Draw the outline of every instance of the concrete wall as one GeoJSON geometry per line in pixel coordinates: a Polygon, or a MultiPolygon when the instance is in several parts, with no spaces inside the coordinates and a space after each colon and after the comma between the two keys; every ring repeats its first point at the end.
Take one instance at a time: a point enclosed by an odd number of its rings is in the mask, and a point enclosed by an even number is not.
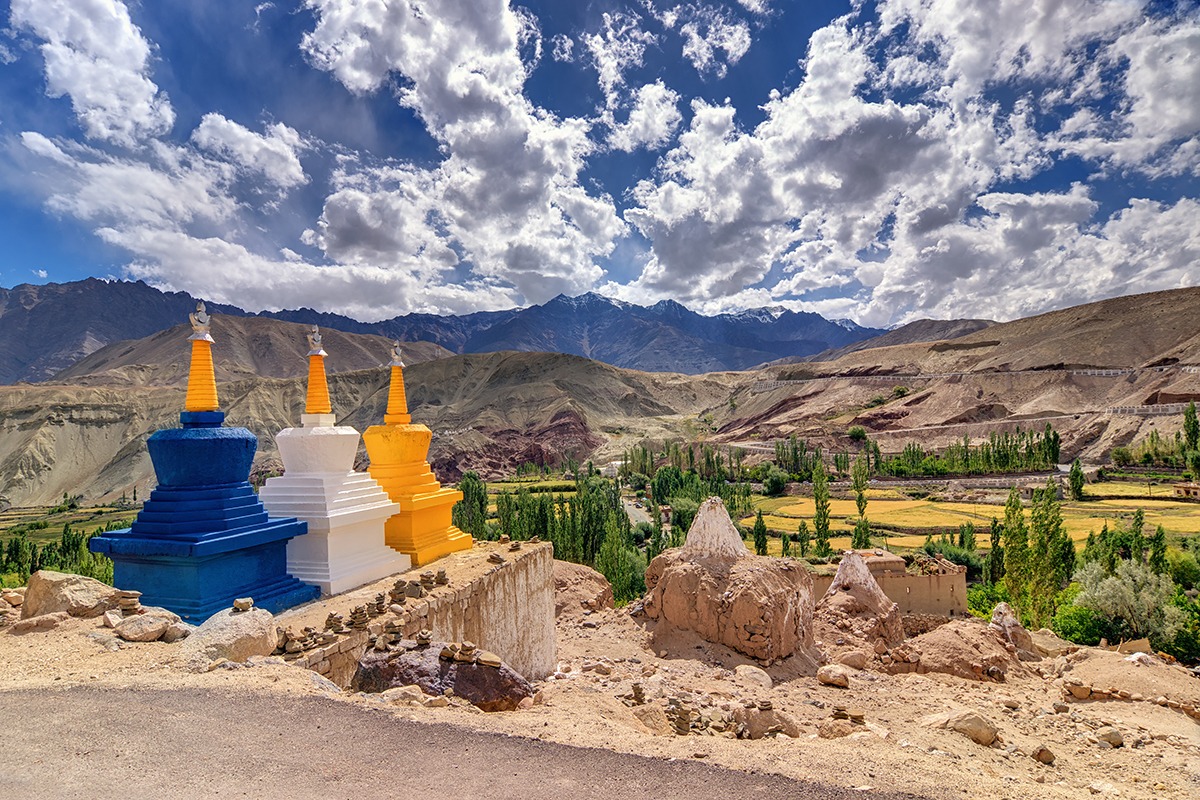
{"type": "MultiPolygon", "coordinates": [[[[541,679],[553,671],[556,659],[552,545],[545,543],[536,545],[527,544],[518,552],[504,552],[507,563],[493,566],[483,575],[457,588],[454,592],[410,601],[400,619],[406,639],[423,629],[431,630],[436,641],[472,641],[482,648],[494,652],[521,674],[531,679],[541,679]]],[[[293,663],[312,669],[342,686],[347,686],[368,644],[368,635],[380,633],[389,615],[372,621],[367,630],[354,632],[325,647],[308,651],[293,663]]]]}
{"type": "MultiPolygon", "coordinates": [[[[951,574],[929,575],[888,575],[876,577],[880,587],[890,600],[898,604],[901,614],[933,614],[945,616],[965,616],[967,612],[965,571],[951,574]]],[[[813,576],[814,591],[818,601],[828,591],[834,576],[813,576]]]]}

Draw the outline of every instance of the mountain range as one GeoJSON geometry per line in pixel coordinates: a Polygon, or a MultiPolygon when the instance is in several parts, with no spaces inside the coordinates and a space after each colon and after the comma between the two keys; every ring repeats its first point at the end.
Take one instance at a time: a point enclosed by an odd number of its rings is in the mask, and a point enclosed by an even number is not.
{"type": "MultiPolygon", "coordinates": [[[[574,298],[561,295],[545,303],[527,308],[453,316],[410,314],[377,322],[366,322],[306,308],[253,314],[231,305],[209,303],[209,311],[233,317],[256,316],[403,341],[434,343],[452,353],[482,353],[508,350],[562,353],[581,356],[628,369],[691,374],[746,369],[782,358],[808,356],[885,333],[846,321],[832,322],[817,314],[774,308],[711,316],[700,315],[669,299],[646,308],[590,293],[574,298]]],[[[46,381],[104,346],[125,340],[139,339],[182,323],[197,301],[188,293],[160,291],[142,282],[109,281],[92,278],[77,282],[0,288],[0,383],[46,381]]]]}

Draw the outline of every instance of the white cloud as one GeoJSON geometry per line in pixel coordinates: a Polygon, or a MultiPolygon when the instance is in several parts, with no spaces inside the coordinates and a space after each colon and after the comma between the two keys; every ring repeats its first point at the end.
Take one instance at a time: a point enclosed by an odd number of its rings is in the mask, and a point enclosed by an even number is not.
{"type": "Polygon", "coordinates": [[[552,56],[555,61],[569,63],[574,62],[574,40],[564,34],[560,33],[551,38],[552,52],[552,56]]]}
{"type": "Polygon", "coordinates": [[[296,152],[305,147],[297,131],[281,123],[268,126],[266,135],[257,134],[217,113],[207,113],[190,138],[200,148],[230,161],[242,171],[260,175],[278,187],[286,189],[305,184],[308,180],[296,152]]]}
{"type": "Polygon", "coordinates": [[[625,122],[613,126],[607,141],[612,148],[629,152],[643,146],[654,150],[666,144],[683,120],[678,108],[679,94],[667,87],[660,80],[640,87],[634,94],[634,103],[625,122]]]}
{"type": "Polygon", "coordinates": [[[35,269],[31,271],[34,275],[40,279],[45,279],[49,276],[47,270],[43,269],[35,269]]]}
{"type": "Polygon", "coordinates": [[[735,18],[723,10],[712,6],[688,7],[680,32],[684,39],[682,54],[700,74],[711,73],[718,78],[725,77],[729,65],[736,64],[749,49],[752,40],[749,26],[745,21],[735,18]]]}
{"type": "MultiPolygon", "coordinates": [[[[343,0],[310,0],[319,22],[303,43],[314,65],[329,71],[351,91],[368,92],[379,88],[389,74],[402,78],[399,100],[416,111],[447,156],[435,169],[411,170],[412,176],[391,186],[392,168],[360,170],[360,186],[330,196],[313,240],[333,257],[385,244],[394,232],[381,229],[401,216],[409,220],[396,246],[407,255],[411,242],[421,242],[439,266],[455,251],[469,261],[473,280],[489,286],[510,286],[529,302],[540,302],[559,292],[577,293],[591,288],[603,273],[593,260],[610,252],[624,228],[608,196],[592,196],[578,181],[586,157],[596,148],[588,137],[588,121],[563,118],[533,106],[522,93],[526,72],[518,50],[522,22],[502,0],[465,0],[436,10],[420,4],[363,6],[343,0]]],[[[349,187],[354,177],[349,172],[342,181],[349,187]]]]}
{"type": "Polygon", "coordinates": [[[598,74],[599,85],[606,98],[606,104],[610,109],[617,104],[617,91],[625,85],[625,74],[629,69],[642,66],[646,48],[656,43],[656,36],[640,28],[641,18],[634,14],[605,12],[602,16],[603,30],[583,36],[581,41],[589,54],[598,74]]]}
{"type": "Polygon", "coordinates": [[[128,146],[169,131],[174,121],[174,112],[167,98],[149,77],[150,45],[130,19],[127,7],[117,0],[11,0],[11,19],[14,27],[31,31],[44,41],[41,50],[45,63],[47,94],[53,97],[68,95],[77,118],[88,137],[128,146]]]}

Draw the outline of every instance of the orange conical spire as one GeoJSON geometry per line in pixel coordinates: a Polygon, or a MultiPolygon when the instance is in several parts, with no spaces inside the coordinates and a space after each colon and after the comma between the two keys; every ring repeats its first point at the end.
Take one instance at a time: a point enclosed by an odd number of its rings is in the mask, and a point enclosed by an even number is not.
{"type": "Polygon", "coordinates": [[[408,411],[403,375],[404,364],[401,357],[399,342],[395,342],[392,349],[391,372],[387,407],[384,418],[385,424],[411,424],[411,416],[408,411]]]}
{"type": "Polygon", "coordinates": [[[211,318],[205,311],[204,302],[198,302],[196,311],[188,316],[194,332],[189,338],[192,343],[191,357],[185,405],[186,412],[197,412],[218,411],[219,405],[211,347],[213,340],[209,332],[211,318]]]}
{"type": "Polygon", "coordinates": [[[309,362],[308,379],[305,414],[332,414],[332,409],[328,390],[324,359],[326,354],[321,345],[321,337],[318,326],[313,325],[312,331],[308,336],[310,350],[308,354],[309,362]]]}

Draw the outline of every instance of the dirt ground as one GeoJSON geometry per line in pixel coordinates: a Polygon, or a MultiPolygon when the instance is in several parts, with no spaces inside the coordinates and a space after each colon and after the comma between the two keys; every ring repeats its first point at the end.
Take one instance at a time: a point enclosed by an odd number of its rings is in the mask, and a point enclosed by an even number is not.
{"type": "Polygon", "coordinates": [[[537,685],[542,701],[525,711],[486,714],[455,699],[445,708],[383,703],[378,697],[340,691],[311,673],[270,658],[200,674],[185,673],[175,661],[180,645],[123,643],[118,650],[108,650],[95,634],[103,635],[100,620],[70,619],[51,632],[16,635],[0,633],[0,692],[25,692],[82,686],[108,690],[216,691],[249,697],[296,699],[320,694],[334,702],[375,709],[417,723],[443,723],[463,728],[664,759],[696,760],[711,765],[826,783],[848,789],[907,792],[931,797],[1056,798],[1107,796],[1137,798],[1194,798],[1200,793],[1200,725],[1181,712],[1154,704],[1151,693],[1194,705],[1200,698],[1200,682],[1178,667],[1141,666],[1113,653],[1091,649],[1063,659],[1058,666],[1085,678],[1090,687],[1130,687],[1146,700],[1064,701],[1063,678],[1055,676],[1052,659],[1005,683],[983,683],[942,675],[854,673],[847,690],[822,685],[785,661],[766,670],[775,680],[770,690],[733,671],[751,662],[726,649],[681,637],[660,637],[653,652],[645,623],[618,609],[562,614],[558,624],[558,671],[537,685]],[[796,723],[799,736],[741,740],[715,735],[674,735],[663,712],[670,696],[706,712],[767,700],[796,723]],[[998,726],[1002,742],[992,747],[980,746],[956,732],[922,726],[921,717],[957,708],[975,709],[998,726]],[[831,717],[835,704],[864,712],[866,723],[844,738],[820,739],[817,728],[831,717]],[[1112,749],[1096,742],[1093,732],[1106,724],[1121,731],[1125,745],[1112,749]],[[635,681],[642,685],[647,703],[631,707],[623,701],[635,681]],[[1056,758],[1053,765],[1043,765],[1030,756],[1038,746],[1048,747],[1056,758]]]}

